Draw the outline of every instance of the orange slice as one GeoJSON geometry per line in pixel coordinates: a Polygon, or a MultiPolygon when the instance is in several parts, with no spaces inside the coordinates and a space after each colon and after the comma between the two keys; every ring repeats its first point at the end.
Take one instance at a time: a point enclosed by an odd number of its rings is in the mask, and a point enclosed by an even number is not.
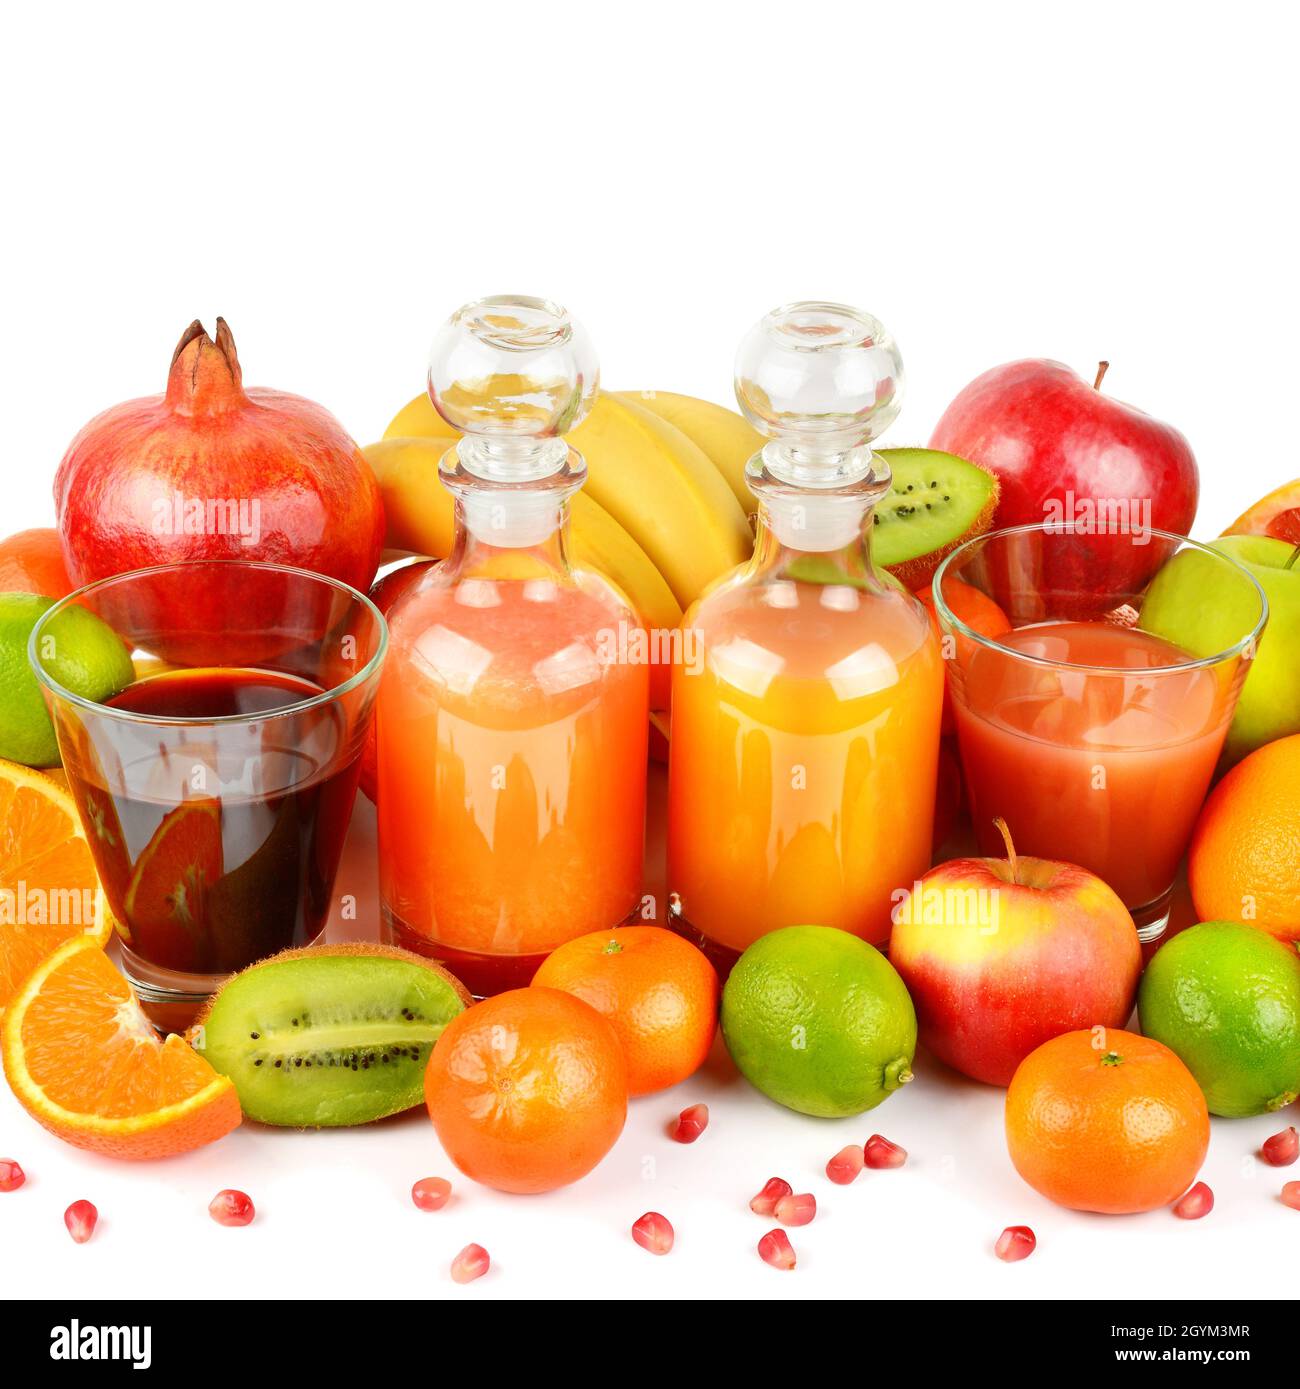
{"type": "Polygon", "coordinates": [[[206,903],[212,886],[224,875],[220,799],[205,797],[184,802],[166,814],[135,864],[123,906],[138,952],[156,964],[182,971],[210,972],[214,969],[206,903]]]}
{"type": "Polygon", "coordinates": [[[23,1107],[50,1132],[73,1145],[117,1158],[138,1159],[172,1156],[218,1139],[238,1126],[242,1116],[234,1087],[177,1035],[161,1039],[146,1018],[124,978],[92,939],[69,940],[34,970],[13,998],[3,1023],[3,1065],[10,1086],[23,1107]]]}
{"type": "Polygon", "coordinates": [[[0,759],[0,1016],[23,979],[58,946],[73,937],[85,937],[101,948],[107,942],[113,923],[99,888],[94,863],[70,794],[48,776],[0,759]]]}

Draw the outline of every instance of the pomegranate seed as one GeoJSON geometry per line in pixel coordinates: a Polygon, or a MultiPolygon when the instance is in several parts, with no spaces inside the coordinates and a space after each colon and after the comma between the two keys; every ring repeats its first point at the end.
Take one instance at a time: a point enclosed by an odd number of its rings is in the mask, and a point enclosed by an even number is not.
{"type": "Polygon", "coordinates": [[[777,1176],[767,1180],[761,1191],[752,1198],[749,1204],[751,1211],[766,1217],[773,1216],[777,1201],[783,1197],[791,1195],[793,1189],[789,1183],[777,1176]]]}
{"type": "Polygon", "coordinates": [[[777,1201],[774,1212],[775,1217],[783,1226],[801,1226],[811,1223],[816,1214],[816,1199],[811,1193],[783,1196],[777,1201]]]}
{"type": "Polygon", "coordinates": [[[451,1194],[451,1183],[446,1179],[438,1177],[426,1177],[416,1182],[411,1189],[411,1196],[414,1203],[421,1211],[437,1211],[447,1204],[451,1194]]]}
{"type": "Polygon", "coordinates": [[[1281,1201],[1287,1206],[1293,1209],[1300,1210],[1300,1181],[1291,1181],[1283,1185],[1281,1192],[1281,1201]]]}
{"type": "Polygon", "coordinates": [[[1173,1212],[1178,1218],[1191,1220],[1199,1219],[1210,1213],[1214,1205],[1214,1194],[1205,1182],[1198,1182],[1183,1195],[1173,1207],[1173,1212]]]}
{"type": "Polygon", "coordinates": [[[73,1240],[79,1244],[83,1244],[89,1240],[94,1232],[98,1217],[97,1207],[85,1199],[73,1202],[64,1212],[64,1222],[73,1240]]]}
{"type": "Polygon", "coordinates": [[[709,1113],[707,1105],[700,1103],[689,1107],[681,1111],[676,1124],[670,1131],[670,1136],[680,1143],[694,1143],[707,1127],[709,1120],[709,1113]]]}
{"type": "Polygon", "coordinates": [[[470,1243],[454,1259],[451,1266],[451,1277],[457,1284],[466,1284],[480,1277],[488,1271],[490,1264],[490,1258],[488,1253],[481,1245],[470,1243]]]}
{"type": "Polygon", "coordinates": [[[1028,1257],[1036,1248],[1036,1238],[1032,1230],[1026,1226],[1013,1226],[1005,1228],[996,1242],[995,1251],[998,1258],[1006,1262],[1018,1261],[1028,1257]]]}
{"type": "Polygon", "coordinates": [[[208,1207],[211,1217],[219,1224],[230,1227],[248,1226],[256,1216],[253,1202],[244,1192],[231,1189],[223,1189],[213,1198],[208,1207]]]}
{"type": "Polygon", "coordinates": [[[878,1134],[873,1134],[868,1140],[864,1148],[864,1162],[867,1167],[875,1170],[898,1168],[906,1163],[908,1154],[905,1149],[878,1134]]]}
{"type": "Polygon", "coordinates": [[[0,1192],[8,1192],[16,1190],[24,1184],[26,1179],[23,1169],[17,1162],[10,1159],[0,1159],[0,1192]]]}
{"type": "Polygon", "coordinates": [[[664,1255],[671,1251],[674,1241],[674,1231],[672,1225],[663,1215],[656,1212],[647,1212],[634,1223],[631,1231],[633,1239],[641,1247],[656,1255],[664,1255]]]}
{"type": "Polygon", "coordinates": [[[864,1149],[857,1145],[848,1145],[828,1161],[826,1168],[826,1175],[834,1183],[844,1185],[852,1183],[864,1168],[864,1149]]]}
{"type": "Polygon", "coordinates": [[[1266,1139],[1259,1153],[1264,1161],[1270,1165],[1277,1167],[1292,1165],[1300,1154],[1300,1135],[1293,1125],[1266,1139]]]}
{"type": "Polygon", "coordinates": [[[793,1270],[796,1265],[795,1252],[785,1232],[780,1229],[774,1229],[763,1236],[758,1243],[758,1251],[764,1262],[773,1267],[785,1271],[793,1270]]]}

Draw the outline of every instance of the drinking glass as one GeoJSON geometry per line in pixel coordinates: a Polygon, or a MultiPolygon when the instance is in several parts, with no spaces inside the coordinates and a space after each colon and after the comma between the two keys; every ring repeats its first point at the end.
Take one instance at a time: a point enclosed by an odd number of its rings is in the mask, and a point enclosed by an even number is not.
{"type": "Polygon", "coordinates": [[[28,654],[46,697],[68,781],[121,939],[124,970],[144,1002],[181,1018],[233,972],[284,948],[309,945],[324,931],[388,637],[385,620],[369,599],[340,581],[302,570],[242,561],[196,561],[136,570],[86,586],[48,609],[32,632],[28,654]],[[52,671],[58,618],[71,607],[86,609],[111,627],[131,653],[135,680],[100,703],[64,688],[52,671]]]}
{"type": "Polygon", "coordinates": [[[1166,928],[1175,874],[1218,764],[1234,710],[1269,611],[1264,593],[1248,570],[1226,555],[1174,533],[1109,526],[1081,530],[1050,522],[996,531],[963,544],[941,564],[933,583],[968,801],[982,853],[1005,852],[995,819],[1006,820],[1019,853],[1081,865],[1106,881],[1130,909],[1143,941],[1156,939],[1166,928]],[[1202,583],[1189,601],[1221,604],[1233,614],[1239,637],[1226,649],[1199,657],[1165,639],[1157,630],[1168,618],[1167,594],[1159,623],[1143,618],[1151,582],[1169,563],[1195,552],[1202,583]],[[994,600],[1010,628],[990,636],[989,610],[969,587],[994,600]],[[978,629],[968,620],[977,608],[984,612],[978,629]]]}

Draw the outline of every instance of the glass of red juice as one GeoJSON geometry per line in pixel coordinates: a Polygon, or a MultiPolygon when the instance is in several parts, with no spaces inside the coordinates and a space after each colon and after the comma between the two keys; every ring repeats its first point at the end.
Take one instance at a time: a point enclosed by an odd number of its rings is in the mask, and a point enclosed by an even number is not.
{"type": "Polygon", "coordinates": [[[1167,924],[1175,875],[1220,758],[1242,685],[1267,618],[1267,600],[1253,576],[1233,559],[1179,535],[1111,522],[1084,527],[1051,522],[996,531],[963,544],[940,565],[933,586],[968,802],[982,853],[1001,856],[1005,851],[995,819],[1007,821],[1018,853],[1081,865],[1107,882],[1130,910],[1144,942],[1159,938],[1167,924]],[[1143,628],[1143,600],[1151,579],[1189,546],[1210,557],[1215,592],[1199,595],[1201,602],[1225,602],[1241,619],[1240,638],[1228,649],[1200,659],[1143,628]],[[988,598],[1000,607],[1011,628],[988,636],[1001,622],[989,620],[988,598]]]}
{"type": "Polygon", "coordinates": [[[385,620],[369,599],[341,582],[302,570],[240,561],[195,561],[133,571],[82,588],[48,610],[33,631],[28,652],[53,719],[63,764],[121,940],[124,971],[154,1016],[182,1018],[229,974],[280,950],[312,944],[324,930],[388,639],[385,620]],[[131,652],[135,680],[102,702],[87,701],[61,686],[47,668],[50,622],[76,604],[110,625],[131,652]]]}

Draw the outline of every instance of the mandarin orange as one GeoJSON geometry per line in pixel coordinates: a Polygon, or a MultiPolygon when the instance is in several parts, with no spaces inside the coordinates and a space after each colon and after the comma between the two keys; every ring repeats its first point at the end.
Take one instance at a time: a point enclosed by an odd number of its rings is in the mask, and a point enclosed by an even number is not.
{"type": "Polygon", "coordinates": [[[635,1096],[665,1089],[691,1076],[705,1061],[716,1031],[720,986],[714,967],[699,949],[670,930],[653,926],[634,926],[584,935],[562,945],[549,955],[534,976],[533,985],[562,990],[584,1000],[612,1023],[627,1057],[629,1094],[635,1096]]]}

